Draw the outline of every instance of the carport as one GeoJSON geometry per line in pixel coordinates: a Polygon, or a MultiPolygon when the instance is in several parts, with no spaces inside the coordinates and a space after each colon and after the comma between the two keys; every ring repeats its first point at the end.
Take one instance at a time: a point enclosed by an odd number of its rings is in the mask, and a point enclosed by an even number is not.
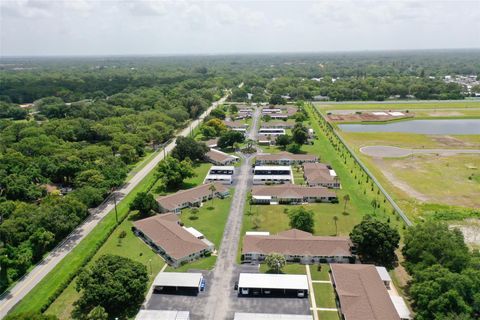
{"type": "Polygon", "coordinates": [[[190,320],[190,315],[188,311],[183,311],[163,310],[140,310],[136,317],[135,316],[135,320],[190,320]]]}
{"type": "Polygon", "coordinates": [[[238,285],[239,295],[244,296],[296,296],[300,298],[307,297],[309,288],[308,284],[307,275],[268,274],[249,273],[240,273],[238,285]]]}
{"type": "Polygon", "coordinates": [[[234,316],[234,320],[289,320],[313,320],[313,317],[310,315],[302,315],[282,314],[278,314],[256,313],[246,313],[236,312],[234,316]]]}
{"type": "Polygon", "coordinates": [[[199,293],[201,289],[202,282],[204,281],[202,273],[190,273],[168,272],[160,272],[156,277],[153,283],[153,289],[155,293],[176,294],[195,295],[199,293]]]}

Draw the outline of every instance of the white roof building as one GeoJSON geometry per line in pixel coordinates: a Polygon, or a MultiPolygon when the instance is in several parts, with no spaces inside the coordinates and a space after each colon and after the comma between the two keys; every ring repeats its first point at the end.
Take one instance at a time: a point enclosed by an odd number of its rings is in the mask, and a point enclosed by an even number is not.
{"type": "Polygon", "coordinates": [[[260,231],[248,231],[247,230],[246,235],[257,236],[269,236],[270,234],[270,232],[260,231]]]}
{"type": "Polygon", "coordinates": [[[391,282],[391,278],[388,272],[385,267],[377,266],[376,267],[377,271],[382,281],[386,281],[391,282]]]}
{"type": "Polygon", "coordinates": [[[313,317],[310,315],[303,315],[281,314],[277,314],[255,313],[246,313],[236,312],[234,316],[234,320],[313,320],[313,317]]]}
{"type": "Polygon", "coordinates": [[[203,278],[203,273],[192,273],[170,272],[160,272],[154,280],[153,285],[155,287],[175,287],[190,288],[194,288],[199,287],[203,278]]]}
{"type": "Polygon", "coordinates": [[[402,320],[407,320],[412,319],[411,313],[406,304],[404,300],[401,296],[394,295],[390,295],[390,298],[399,316],[402,320]]]}
{"type": "Polygon", "coordinates": [[[308,281],[306,275],[277,274],[244,273],[241,273],[239,278],[238,287],[240,288],[271,289],[294,290],[304,290],[308,291],[308,281]]]}
{"type": "Polygon", "coordinates": [[[189,320],[190,318],[190,313],[187,311],[162,310],[161,310],[140,310],[136,317],[135,316],[135,320],[189,320]]]}

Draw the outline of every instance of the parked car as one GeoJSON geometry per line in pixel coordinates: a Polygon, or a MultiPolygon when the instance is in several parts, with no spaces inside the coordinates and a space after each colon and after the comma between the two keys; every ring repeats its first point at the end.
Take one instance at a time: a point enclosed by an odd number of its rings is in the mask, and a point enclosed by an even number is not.
{"type": "Polygon", "coordinates": [[[205,279],[202,279],[200,286],[200,291],[204,291],[205,289],[206,283],[205,279]]]}

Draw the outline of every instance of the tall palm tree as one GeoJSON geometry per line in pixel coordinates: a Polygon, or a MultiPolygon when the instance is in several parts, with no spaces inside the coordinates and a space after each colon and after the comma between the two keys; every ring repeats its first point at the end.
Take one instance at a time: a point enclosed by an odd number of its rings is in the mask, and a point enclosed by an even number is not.
{"type": "Polygon", "coordinates": [[[212,204],[213,206],[214,194],[217,190],[214,184],[212,183],[209,187],[210,192],[211,190],[211,196],[212,204]]]}
{"type": "Polygon", "coordinates": [[[337,237],[338,232],[337,221],[339,220],[338,216],[334,215],[336,216],[333,216],[333,220],[335,225],[336,232],[335,234],[337,237]]]}
{"type": "Polygon", "coordinates": [[[344,202],[344,208],[343,212],[346,212],[346,208],[347,204],[350,199],[350,198],[349,194],[345,194],[343,198],[344,202]]]}

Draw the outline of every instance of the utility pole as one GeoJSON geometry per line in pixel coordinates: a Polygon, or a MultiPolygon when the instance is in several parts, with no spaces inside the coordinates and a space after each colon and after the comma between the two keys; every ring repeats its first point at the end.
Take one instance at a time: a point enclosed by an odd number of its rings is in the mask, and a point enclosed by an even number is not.
{"type": "Polygon", "coordinates": [[[117,194],[113,193],[114,207],[115,209],[116,223],[118,226],[118,215],[117,206],[116,195],[117,194]]]}

